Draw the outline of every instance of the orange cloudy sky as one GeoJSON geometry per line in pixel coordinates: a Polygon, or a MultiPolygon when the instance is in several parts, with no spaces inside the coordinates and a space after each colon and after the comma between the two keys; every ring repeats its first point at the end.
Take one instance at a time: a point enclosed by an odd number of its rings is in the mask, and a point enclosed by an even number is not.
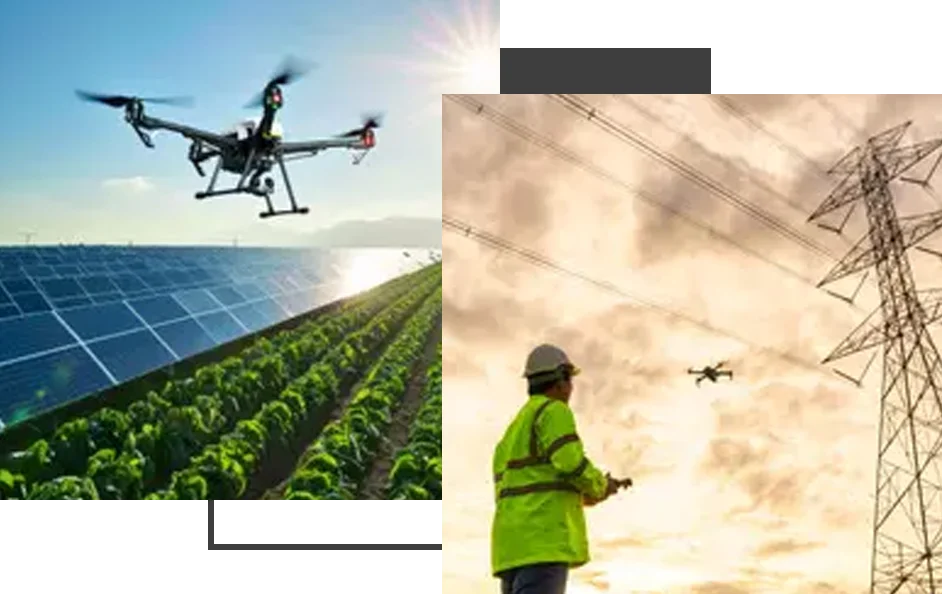
{"type": "MultiPolygon", "coordinates": [[[[493,504],[490,464],[493,447],[526,395],[520,373],[528,350],[542,341],[558,343],[583,368],[572,403],[588,453],[598,466],[635,480],[636,487],[587,512],[594,561],[572,575],[570,593],[860,593],[869,586],[872,501],[881,363],[877,359],[860,390],[818,364],[880,302],[875,283],[868,278],[853,307],[814,287],[866,229],[862,208],[850,219],[846,240],[805,221],[835,183],[822,174],[859,140],[910,118],[915,122],[904,143],[942,135],[942,97],[740,96],[724,107],[708,96],[585,96],[581,98],[662,153],[656,159],[544,96],[466,96],[467,106],[445,98],[443,110],[443,210],[447,216],[534,251],[570,269],[729,333],[724,335],[643,306],[627,298],[496,251],[462,234],[444,232],[446,443],[443,591],[452,594],[492,593],[500,590],[488,573],[490,524],[493,504]],[[695,388],[686,368],[728,359],[736,380],[695,388]],[[496,112],[540,135],[527,143],[487,119],[496,112]],[[590,173],[536,145],[546,138],[594,170],[590,173]],[[708,232],[632,194],[628,187],[688,217],[708,232]],[[753,125],[729,113],[731,105],[748,114],[753,125]]],[[[916,186],[897,183],[900,215],[938,209],[937,198],[916,186]]],[[[922,252],[910,254],[919,288],[931,288],[942,262],[922,252]]],[[[868,362],[871,352],[837,362],[837,368],[856,376],[868,362]]],[[[844,295],[854,292],[859,275],[828,288],[844,295]]],[[[938,250],[942,240],[923,243],[938,250]]]]}

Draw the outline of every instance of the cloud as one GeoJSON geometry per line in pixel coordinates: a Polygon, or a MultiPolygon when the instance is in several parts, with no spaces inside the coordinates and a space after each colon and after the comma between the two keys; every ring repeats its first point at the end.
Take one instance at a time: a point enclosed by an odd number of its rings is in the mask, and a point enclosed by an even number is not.
{"type": "Polygon", "coordinates": [[[755,551],[756,555],[764,558],[805,552],[815,550],[823,546],[823,543],[817,542],[803,542],[790,539],[784,539],[770,541],[764,544],[755,551]]]}
{"type": "Polygon", "coordinates": [[[133,193],[141,193],[148,192],[154,189],[155,185],[149,178],[141,176],[135,176],[124,178],[113,178],[107,179],[102,182],[102,186],[107,189],[115,189],[121,191],[133,193]]]}
{"type": "Polygon", "coordinates": [[[714,582],[709,582],[695,585],[692,590],[694,594],[752,594],[748,588],[749,584],[714,582]]]}

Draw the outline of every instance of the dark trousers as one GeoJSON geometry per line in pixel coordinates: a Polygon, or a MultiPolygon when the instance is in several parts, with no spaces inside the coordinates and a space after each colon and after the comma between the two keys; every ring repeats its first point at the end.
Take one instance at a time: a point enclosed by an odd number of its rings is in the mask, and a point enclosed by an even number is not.
{"type": "Polygon", "coordinates": [[[501,594],[565,594],[568,569],[567,564],[550,563],[548,564],[537,564],[509,570],[500,574],[502,590],[501,594]]]}

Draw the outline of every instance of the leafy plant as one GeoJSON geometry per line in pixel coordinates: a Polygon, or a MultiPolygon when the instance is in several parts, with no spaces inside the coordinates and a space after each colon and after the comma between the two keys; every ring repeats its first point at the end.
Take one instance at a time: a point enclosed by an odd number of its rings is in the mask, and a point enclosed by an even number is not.
{"type": "Polygon", "coordinates": [[[438,359],[431,364],[426,374],[426,385],[423,404],[419,411],[411,429],[409,440],[404,448],[398,452],[389,475],[387,486],[387,492],[390,499],[442,499],[441,475],[442,435],[442,384],[441,345],[438,346],[438,359]]]}
{"type": "MultiPolygon", "coordinates": [[[[437,286],[440,309],[440,284],[437,279],[430,279],[427,283],[413,288],[392,303],[360,329],[348,334],[300,377],[286,384],[278,396],[263,403],[251,421],[259,430],[248,436],[239,425],[231,432],[222,436],[216,444],[208,443],[200,454],[196,455],[178,473],[185,476],[203,475],[208,485],[207,496],[214,499],[242,497],[249,479],[258,469],[268,452],[289,450],[292,441],[310,413],[337,398],[340,390],[342,365],[346,364],[352,348],[354,353],[369,353],[383,343],[398,323],[408,320],[418,306],[428,299],[429,289],[437,286]],[[374,332],[376,326],[384,327],[385,333],[374,332]]],[[[359,436],[352,440],[340,438],[350,448],[334,455],[335,464],[344,464],[360,475],[367,469],[366,447],[359,436]]],[[[353,492],[347,481],[340,481],[337,488],[327,492],[332,498],[351,498],[353,492]]],[[[345,370],[360,375],[363,371],[364,360],[359,367],[345,370]]],[[[252,377],[253,382],[259,381],[259,377],[252,377]]]]}
{"type": "MultiPolygon", "coordinates": [[[[301,462],[288,482],[285,497],[296,491],[304,491],[321,498],[352,498],[365,477],[376,454],[382,437],[392,417],[392,412],[405,394],[414,363],[421,357],[429,333],[435,320],[441,313],[441,288],[439,287],[424,303],[366,375],[366,379],[341,418],[329,424],[301,458],[301,462]]],[[[420,488],[406,491],[405,487],[397,493],[425,494],[425,498],[432,497],[418,481],[424,480],[424,460],[416,471],[413,485],[420,488]]],[[[372,331],[375,327],[363,331],[372,331]]]]}

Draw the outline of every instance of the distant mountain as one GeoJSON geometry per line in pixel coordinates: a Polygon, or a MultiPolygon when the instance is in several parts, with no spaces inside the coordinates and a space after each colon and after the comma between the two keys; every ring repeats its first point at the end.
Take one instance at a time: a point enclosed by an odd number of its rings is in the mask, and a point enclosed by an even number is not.
{"type": "Polygon", "coordinates": [[[442,228],[440,219],[391,217],[378,220],[360,220],[346,221],[325,229],[314,232],[303,241],[309,245],[327,248],[419,248],[442,249],[442,228]]]}

